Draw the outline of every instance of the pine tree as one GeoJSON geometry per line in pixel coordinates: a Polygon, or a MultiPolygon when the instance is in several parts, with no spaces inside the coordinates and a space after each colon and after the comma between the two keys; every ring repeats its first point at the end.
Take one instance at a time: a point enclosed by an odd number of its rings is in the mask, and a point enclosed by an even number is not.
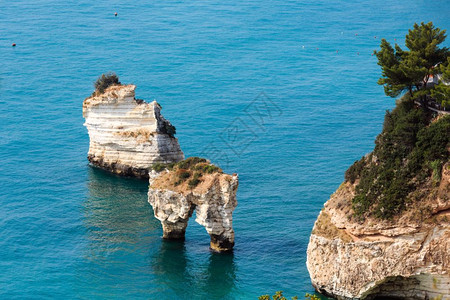
{"type": "Polygon", "coordinates": [[[385,94],[392,97],[396,97],[406,91],[410,93],[412,99],[415,91],[422,91],[415,95],[423,98],[426,93],[427,82],[431,75],[435,75],[437,71],[436,65],[440,63],[445,62],[449,54],[449,49],[445,47],[441,48],[437,47],[446,39],[445,31],[435,27],[431,22],[426,24],[422,22],[420,25],[415,24],[405,37],[405,44],[409,50],[403,51],[400,46],[396,44],[394,48],[383,38],[380,46],[381,50],[375,52],[382,70],[382,77],[378,80],[378,84],[384,85],[385,94]]]}
{"type": "Polygon", "coordinates": [[[378,59],[378,63],[382,69],[382,77],[378,80],[378,84],[384,85],[385,94],[392,97],[396,97],[400,94],[407,90],[412,95],[413,84],[412,82],[405,72],[407,68],[405,64],[407,53],[401,50],[399,46],[395,45],[396,50],[384,39],[381,40],[381,51],[375,53],[378,59]]]}

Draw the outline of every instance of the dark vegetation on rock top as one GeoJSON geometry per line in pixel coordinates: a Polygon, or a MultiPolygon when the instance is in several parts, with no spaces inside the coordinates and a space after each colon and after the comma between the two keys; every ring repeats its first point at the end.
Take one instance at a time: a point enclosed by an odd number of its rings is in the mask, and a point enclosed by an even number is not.
{"type": "Polygon", "coordinates": [[[188,185],[191,189],[197,186],[202,180],[201,178],[203,174],[222,173],[223,171],[218,167],[210,163],[207,159],[196,157],[190,157],[186,159],[177,163],[163,164],[165,163],[157,163],[153,165],[152,169],[159,173],[167,169],[167,170],[175,172],[178,179],[175,183],[175,185],[179,185],[189,179],[188,185]]]}
{"type": "MultiPolygon", "coordinates": [[[[113,72],[109,72],[101,75],[98,78],[94,83],[94,89],[93,95],[103,94],[107,88],[114,85],[122,85],[117,74],[113,72]]],[[[176,127],[171,124],[168,120],[163,120],[163,123],[161,127],[161,133],[167,134],[173,138],[176,133],[176,127]]],[[[135,99],[136,103],[140,104],[145,103],[144,99],[135,99]]],[[[160,108],[162,108],[159,103],[160,108]]]]}
{"type": "Polygon", "coordinates": [[[120,85],[119,77],[113,72],[109,72],[99,76],[98,79],[94,82],[95,92],[102,93],[110,86],[115,85],[120,85]]]}

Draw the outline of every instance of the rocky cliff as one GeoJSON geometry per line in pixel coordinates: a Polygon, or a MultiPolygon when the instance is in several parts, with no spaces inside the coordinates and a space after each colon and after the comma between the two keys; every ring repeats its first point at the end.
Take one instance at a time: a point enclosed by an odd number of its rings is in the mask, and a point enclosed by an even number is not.
{"type": "Polygon", "coordinates": [[[196,222],[205,227],[211,239],[210,246],[212,250],[219,252],[231,251],[234,245],[234,232],[232,226],[232,213],[237,205],[236,194],[238,186],[238,176],[225,174],[219,168],[200,158],[189,158],[176,164],[159,165],[150,173],[148,199],[153,208],[155,217],[161,221],[163,229],[163,237],[167,239],[184,239],[186,229],[189,219],[195,210],[196,216],[196,222]]]}
{"type": "Polygon", "coordinates": [[[320,292],[339,299],[384,299],[390,297],[405,299],[450,299],[450,164],[448,160],[450,148],[450,118],[435,119],[408,104],[407,108],[401,106],[387,115],[383,131],[377,139],[374,152],[354,164],[346,173],[346,180],[325,204],[314,225],[307,251],[307,267],[314,287],[320,292]]]}
{"type": "Polygon", "coordinates": [[[450,166],[446,164],[438,194],[423,203],[423,209],[430,212],[430,216],[423,220],[417,214],[420,208],[393,221],[384,221],[369,219],[362,223],[348,218],[352,209],[350,204],[355,192],[355,186],[349,183],[342,184],[326,203],[314,225],[307,251],[307,266],[313,285],[319,292],[341,299],[360,299],[375,297],[397,297],[409,299],[450,299],[450,203],[449,199],[450,187],[450,166]]]}
{"type": "Polygon", "coordinates": [[[90,139],[88,158],[91,164],[121,175],[129,175],[147,178],[150,167],[156,163],[168,163],[181,161],[184,157],[177,140],[174,136],[174,127],[160,114],[161,106],[155,101],[148,103],[142,100],[135,100],[135,85],[114,85],[107,88],[104,93],[95,93],[90,97],[86,98],[83,103],[83,115],[90,139]]]}

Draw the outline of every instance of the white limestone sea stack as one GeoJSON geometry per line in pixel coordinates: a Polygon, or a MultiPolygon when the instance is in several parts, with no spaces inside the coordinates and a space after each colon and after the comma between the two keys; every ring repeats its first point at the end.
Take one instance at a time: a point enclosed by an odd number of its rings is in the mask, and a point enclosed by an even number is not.
{"type": "Polygon", "coordinates": [[[375,219],[368,219],[362,224],[351,219],[351,201],[355,193],[355,184],[344,182],[326,203],[314,225],[307,251],[307,267],[314,287],[322,293],[340,299],[450,299],[450,162],[442,168],[441,180],[432,193],[427,194],[417,207],[413,207],[394,220],[386,221],[375,219]]]}
{"type": "Polygon", "coordinates": [[[227,252],[232,250],[234,245],[234,232],[232,226],[232,213],[237,205],[236,194],[238,186],[238,174],[228,175],[205,159],[191,157],[177,164],[164,167],[159,173],[154,170],[150,173],[149,180],[150,184],[148,194],[148,201],[152,205],[155,217],[162,222],[163,238],[168,239],[184,239],[189,218],[196,212],[196,222],[205,227],[210,237],[210,248],[217,252],[227,252]]]}
{"type": "Polygon", "coordinates": [[[122,175],[141,177],[147,177],[151,166],[157,163],[166,163],[177,162],[185,158],[180,148],[178,141],[174,136],[174,126],[160,114],[161,106],[155,101],[148,103],[142,100],[135,99],[135,85],[114,85],[109,87],[102,93],[97,92],[83,101],[83,115],[90,139],[88,158],[91,164],[114,173],[122,175]]]}

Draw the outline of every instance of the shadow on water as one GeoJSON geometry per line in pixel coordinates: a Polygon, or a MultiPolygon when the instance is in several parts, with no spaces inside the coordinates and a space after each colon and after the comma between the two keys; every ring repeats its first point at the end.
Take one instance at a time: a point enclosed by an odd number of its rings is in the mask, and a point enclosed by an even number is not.
{"type": "Polygon", "coordinates": [[[160,251],[156,253],[151,262],[153,271],[155,273],[158,283],[173,292],[180,297],[187,296],[195,285],[195,278],[189,272],[189,261],[186,254],[186,249],[184,241],[166,241],[162,241],[160,251]]]}
{"type": "Polygon", "coordinates": [[[222,254],[212,253],[209,259],[208,270],[209,275],[206,281],[205,290],[204,292],[208,292],[212,299],[228,299],[227,295],[232,291],[235,286],[236,277],[235,273],[236,269],[234,262],[234,255],[231,253],[224,253],[222,254]]]}
{"type": "Polygon", "coordinates": [[[114,252],[125,251],[135,251],[137,247],[145,247],[145,243],[149,243],[149,237],[156,239],[159,234],[159,223],[153,216],[151,207],[147,201],[147,195],[148,183],[144,180],[140,180],[129,178],[124,178],[116,176],[95,168],[89,168],[88,175],[88,195],[84,204],[84,225],[86,229],[89,242],[87,257],[85,258],[98,262],[106,258],[114,252]]]}
{"type": "Polygon", "coordinates": [[[152,261],[152,268],[157,278],[159,284],[174,292],[178,299],[232,299],[230,294],[235,286],[236,274],[235,276],[236,269],[233,254],[202,253],[192,254],[187,252],[185,242],[181,241],[171,241],[163,240],[161,244],[161,248],[152,261]]]}

